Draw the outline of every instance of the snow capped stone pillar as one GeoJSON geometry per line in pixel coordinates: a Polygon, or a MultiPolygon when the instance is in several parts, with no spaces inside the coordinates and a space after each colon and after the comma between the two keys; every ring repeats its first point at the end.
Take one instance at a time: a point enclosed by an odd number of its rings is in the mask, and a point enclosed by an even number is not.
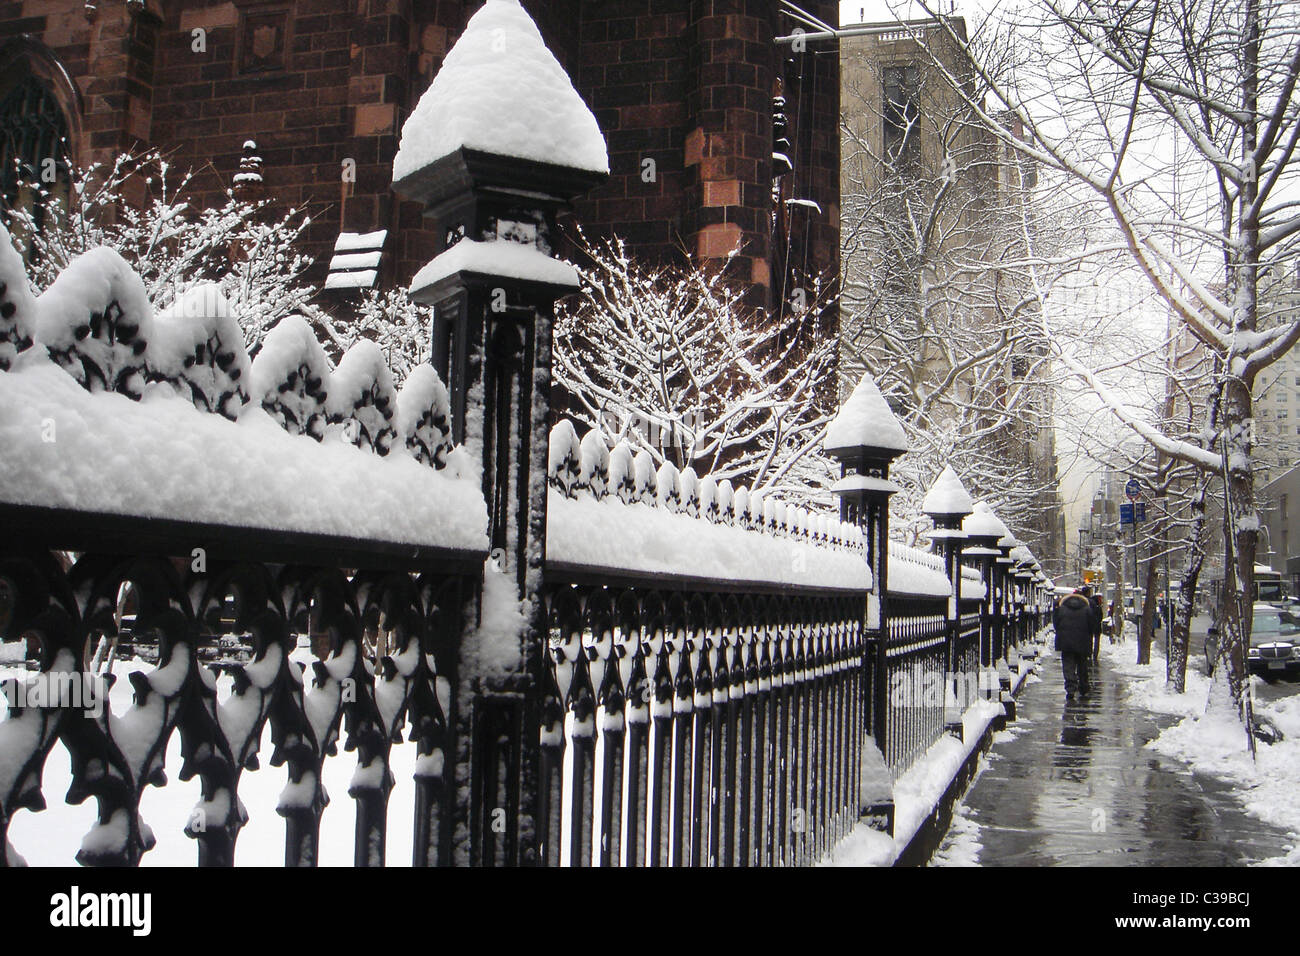
{"type": "Polygon", "coordinates": [[[884,752],[885,717],[887,704],[886,671],[884,664],[884,635],[887,629],[888,519],[889,497],[899,489],[888,477],[890,463],[908,450],[909,446],[901,426],[868,372],[862,379],[829,426],[824,441],[825,451],[841,462],[841,478],[831,487],[841,500],[841,519],[861,527],[866,547],[865,556],[872,572],[873,592],[868,595],[867,629],[876,633],[876,685],[872,688],[871,727],[880,748],[884,752]]]}
{"type": "Polygon", "coordinates": [[[542,601],[553,301],[579,287],[577,270],[553,256],[556,214],[608,176],[607,148],[596,121],[518,0],[488,0],[475,14],[405,124],[393,168],[395,192],[423,203],[441,238],[441,252],[416,275],[409,288],[413,299],[435,308],[432,349],[435,366],[448,385],[455,437],[481,465],[482,488],[488,505],[492,556],[485,574],[481,632],[465,641],[509,641],[496,625],[518,620],[519,661],[507,675],[465,673],[466,689],[475,695],[472,768],[457,768],[467,788],[480,788],[484,780],[502,781],[520,809],[506,814],[504,835],[485,814],[494,809],[490,798],[472,800],[469,861],[480,864],[530,862],[536,860],[538,710],[545,673],[545,625],[542,601]],[[511,594],[522,602],[517,608],[504,606],[511,594]]]}
{"type": "Polygon", "coordinates": [[[922,511],[934,521],[934,528],[928,537],[941,548],[951,589],[947,612],[947,648],[946,681],[955,713],[946,714],[945,725],[960,725],[961,714],[969,702],[964,699],[964,683],[954,686],[953,676],[958,671],[955,658],[960,628],[961,574],[961,554],[966,535],[961,526],[963,519],[973,511],[973,502],[956,472],[949,466],[945,466],[928,490],[922,504],[922,511]]]}

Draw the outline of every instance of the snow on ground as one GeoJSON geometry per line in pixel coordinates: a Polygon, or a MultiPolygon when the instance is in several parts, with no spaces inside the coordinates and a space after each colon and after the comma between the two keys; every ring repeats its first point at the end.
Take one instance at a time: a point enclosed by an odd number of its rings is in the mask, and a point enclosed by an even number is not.
{"type": "Polygon", "coordinates": [[[1165,688],[1165,660],[1162,646],[1153,647],[1151,665],[1135,665],[1136,643],[1131,640],[1114,646],[1104,642],[1102,653],[1117,672],[1131,679],[1126,687],[1129,701],[1152,712],[1182,716],[1182,720],[1146,745],[1154,751],[1186,763],[1192,770],[1229,782],[1249,815],[1295,834],[1298,842],[1286,856],[1264,861],[1262,865],[1300,865],[1300,692],[1276,701],[1256,701],[1256,714],[1271,720],[1284,735],[1283,741],[1270,745],[1259,742],[1255,762],[1249,757],[1242,728],[1233,715],[1205,714],[1211,680],[1193,666],[1188,667],[1185,694],[1174,694],[1165,688]]]}
{"type": "MultiPolygon", "coordinates": [[[[8,832],[13,848],[32,866],[75,866],[75,855],[97,819],[94,799],[76,807],[63,802],[71,779],[68,752],[57,742],[45,764],[43,792],[49,808],[36,814],[22,809],[15,814],[8,832]]],[[[171,733],[165,766],[169,782],[165,788],[146,787],[141,804],[141,817],[152,829],[159,843],[142,857],[142,866],[194,866],[197,861],[197,843],[182,832],[201,799],[199,778],[182,783],[177,777],[181,763],[179,731],[171,733]]],[[[282,866],[284,862],[284,820],[275,809],[288,780],[287,767],[268,766],[272,748],[269,724],[263,730],[259,770],[243,772],[238,794],[250,817],[236,844],[236,866],[282,866]]],[[[319,860],[320,866],[352,866],[356,803],[347,793],[357,765],[356,753],[344,751],[340,741],[338,756],[326,758],[322,780],[331,801],[322,815],[319,860]]],[[[416,745],[404,741],[391,749],[390,764],[396,782],[389,801],[386,864],[409,867],[412,858],[416,745]]],[[[117,661],[113,672],[119,677],[109,695],[113,714],[123,714],[130,707],[132,692],[127,674],[135,670],[152,671],[154,666],[138,661],[117,661]]],[[[218,682],[218,701],[224,703],[231,697],[231,678],[224,676],[218,682]]],[[[0,679],[32,676],[21,668],[0,665],[0,679]]],[[[290,658],[308,665],[314,658],[309,649],[299,647],[290,658]]]]}
{"type": "Polygon", "coordinates": [[[821,865],[839,867],[890,866],[911,840],[925,820],[933,811],[962,764],[978,743],[992,720],[1002,713],[1002,704],[980,700],[970,706],[964,716],[964,742],[946,733],[907,771],[894,782],[895,820],[893,837],[871,829],[860,822],[821,865]]]}
{"type": "Polygon", "coordinates": [[[979,838],[980,826],[975,821],[959,812],[954,815],[945,843],[934,855],[929,865],[935,867],[979,867],[979,854],[982,848],[979,838]]]}
{"type": "Polygon", "coordinates": [[[259,407],[245,406],[238,422],[201,411],[169,389],[150,390],[140,402],[112,392],[90,393],[50,360],[35,355],[0,376],[0,468],[0,500],[12,503],[149,517],[178,518],[203,523],[338,535],[350,538],[433,545],[466,550],[486,550],[487,509],[476,483],[453,478],[415,461],[402,448],[383,458],[344,442],[288,434],[259,407]]]}

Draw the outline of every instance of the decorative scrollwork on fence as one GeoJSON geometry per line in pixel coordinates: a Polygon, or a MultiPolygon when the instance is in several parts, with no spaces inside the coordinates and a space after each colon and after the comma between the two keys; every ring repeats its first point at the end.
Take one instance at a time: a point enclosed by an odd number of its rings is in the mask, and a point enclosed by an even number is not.
{"type": "Polygon", "coordinates": [[[201,798],[184,831],[197,842],[200,866],[232,865],[238,836],[249,815],[237,796],[242,772],[258,769],[263,731],[269,722],[272,766],[287,765],[288,782],[276,809],[286,820],[286,864],[313,865],[318,861],[320,818],[329,800],[322,783],[324,761],[337,753],[341,731],[345,750],[358,752],[349,794],[357,803],[355,864],[372,866],[384,863],[388,796],[393,784],[389,751],[407,725],[417,746],[416,863],[448,862],[453,789],[444,768],[454,707],[451,679],[461,626],[463,591],[459,578],[390,571],[348,574],[332,569],[212,561],[203,571],[181,575],[172,559],[83,554],[67,571],[50,552],[8,550],[0,561],[0,582],[8,604],[3,638],[34,637],[41,644],[37,669],[20,692],[12,679],[4,690],[13,705],[0,725],[0,833],[7,863],[21,862],[6,838],[15,811],[44,809],[40,772],[53,746],[62,742],[72,761],[71,804],[95,797],[98,817],[76,857],[84,865],[134,865],[157,843],[139,808],[146,786],[167,787],[166,756],[173,732],[179,733],[180,781],[199,777],[201,798]],[[115,710],[107,696],[114,679],[96,669],[105,659],[87,652],[105,638],[122,636],[122,593],[130,593],[130,640],[156,648],[157,667],[128,672],[134,702],[124,711],[115,710]],[[246,659],[204,662],[207,651],[235,635],[246,659]],[[315,642],[311,687],[304,688],[299,635],[315,642]],[[218,680],[224,673],[231,681],[228,695],[218,695],[218,680]],[[50,685],[76,691],[50,694],[50,685]]]}

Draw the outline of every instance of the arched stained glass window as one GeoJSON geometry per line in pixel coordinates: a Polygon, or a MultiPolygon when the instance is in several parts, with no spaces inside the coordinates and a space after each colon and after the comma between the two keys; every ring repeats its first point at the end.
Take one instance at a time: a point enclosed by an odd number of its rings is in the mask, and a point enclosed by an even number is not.
{"type": "Polygon", "coordinates": [[[0,186],[6,211],[23,210],[29,212],[37,229],[45,228],[53,201],[66,200],[70,180],[68,123],[63,111],[51,90],[34,76],[26,76],[0,95],[0,186]]]}

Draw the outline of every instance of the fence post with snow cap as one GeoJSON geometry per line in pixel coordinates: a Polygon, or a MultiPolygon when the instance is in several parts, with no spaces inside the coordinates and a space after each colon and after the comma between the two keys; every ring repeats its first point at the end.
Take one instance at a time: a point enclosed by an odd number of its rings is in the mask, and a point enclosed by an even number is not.
{"type": "Polygon", "coordinates": [[[922,512],[932,519],[935,528],[928,535],[932,543],[937,543],[943,556],[945,569],[952,591],[948,601],[947,616],[948,649],[945,675],[945,726],[960,731],[962,715],[969,703],[965,681],[960,679],[966,672],[963,656],[963,616],[962,611],[964,578],[961,557],[965,534],[961,527],[962,521],[973,510],[973,502],[956,472],[949,466],[945,466],[930,487],[922,503],[922,512]]]}
{"type": "Polygon", "coordinates": [[[477,451],[493,558],[486,570],[480,620],[494,622],[478,639],[509,640],[488,630],[515,628],[520,659],[475,688],[467,785],[471,788],[470,859],[472,863],[530,863],[549,853],[534,813],[550,813],[538,781],[541,684],[546,680],[543,569],[545,556],[551,349],[554,301],[580,286],[576,269],[551,255],[558,241],[555,215],[608,177],[607,151],[599,127],[525,11],[514,0],[492,0],[473,16],[404,126],[394,165],[394,190],[404,198],[420,201],[436,223],[443,249],[411,280],[411,298],[434,308],[432,352],[447,379],[458,435],[477,451]],[[513,601],[521,601],[523,621],[512,624],[513,601]]]}
{"type": "Polygon", "coordinates": [[[875,585],[873,594],[867,597],[867,628],[872,637],[865,663],[873,691],[867,726],[883,753],[886,749],[885,729],[887,698],[885,655],[885,623],[888,617],[888,585],[889,497],[899,489],[888,477],[891,462],[909,449],[905,433],[869,373],[865,373],[828,427],[824,440],[825,452],[841,462],[841,476],[831,488],[840,500],[840,517],[861,529],[865,542],[865,554],[875,585]]]}
{"type": "Polygon", "coordinates": [[[980,689],[987,696],[990,690],[988,676],[994,665],[997,621],[999,608],[999,571],[996,560],[1000,553],[995,543],[1005,530],[986,503],[976,502],[971,513],[962,520],[962,530],[966,532],[966,545],[963,550],[963,559],[980,573],[985,592],[980,612],[980,689]]]}

